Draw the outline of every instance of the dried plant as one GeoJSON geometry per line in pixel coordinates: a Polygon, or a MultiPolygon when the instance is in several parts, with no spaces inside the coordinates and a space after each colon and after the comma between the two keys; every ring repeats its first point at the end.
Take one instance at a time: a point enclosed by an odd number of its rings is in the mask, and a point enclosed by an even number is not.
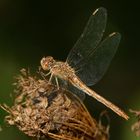
{"type": "Polygon", "coordinates": [[[140,111],[138,111],[130,109],[130,112],[134,114],[137,119],[137,121],[132,125],[131,129],[134,133],[135,131],[136,136],[140,137],[140,111]]]}
{"type": "Polygon", "coordinates": [[[88,111],[84,105],[77,96],[62,88],[58,89],[55,85],[51,84],[46,80],[31,76],[28,71],[24,69],[20,72],[23,73],[17,77],[17,82],[13,84],[16,86],[15,92],[16,94],[14,105],[11,107],[9,107],[5,104],[0,106],[10,114],[5,117],[8,124],[17,126],[20,130],[29,136],[36,138],[42,139],[50,139],[48,138],[59,140],[108,140],[109,135],[108,133],[108,129],[91,117],[88,111]]]}

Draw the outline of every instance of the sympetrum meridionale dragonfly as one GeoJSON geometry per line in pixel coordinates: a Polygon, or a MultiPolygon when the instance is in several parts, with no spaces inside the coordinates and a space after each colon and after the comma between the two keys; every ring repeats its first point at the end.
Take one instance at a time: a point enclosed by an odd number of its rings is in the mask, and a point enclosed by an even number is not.
{"type": "Polygon", "coordinates": [[[105,30],[107,18],[107,14],[106,9],[101,7],[94,12],[89,19],[89,20],[83,32],[78,40],[68,55],[66,62],[56,61],[50,56],[42,58],[41,63],[42,69],[50,72],[46,75],[50,75],[50,82],[54,76],[56,80],[56,84],[58,85],[58,80],[57,78],[70,82],[73,86],[91,96],[112,110],[119,115],[127,120],[128,120],[129,117],[118,107],[95,92],[88,87],[89,86],[96,84],[103,76],[107,69],[115,53],[119,44],[121,37],[120,33],[115,32],[111,34],[102,41],[103,34],[105,30]]]}

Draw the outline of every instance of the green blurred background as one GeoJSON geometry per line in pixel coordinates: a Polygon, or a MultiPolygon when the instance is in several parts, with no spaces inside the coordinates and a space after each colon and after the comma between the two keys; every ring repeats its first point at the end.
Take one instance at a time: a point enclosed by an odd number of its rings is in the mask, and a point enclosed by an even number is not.
{"type": "MultiPolygon", "coordinates": [[[[49,1],[45,0],[40,1],[32,0],[27,1],[25,0],[1,0],[0,3],[0,103],[6,103],[11,106],[13,99],[9,97],[13,90],[12,84],[14,80],[14,76],[18,74],[21,68],[28,68],[34,73],[38,68],[40,60],[43,56],[50,55],[54,56],[56,59],[65,60],[69,51],[72,47],[80,35],[89,17],[96,8],[103,6],[108,10],[108,22],[106,30],[106,35],[114,31],[119,31],[122,35],[122,39],[118,50],[115,57],[112,62],[110,67],[103,79],[98,84],[93,87],[100,94],[119,106],[127,112],[129,108],[136,109],[140,109],[140,57],[140,48],[139,44],[140,40],[139,36],[140,30],[140,23],[139,0],[127,1],[129,0],[115,0],[117,1],[109,0],[55,0],[49,1]]],[[[86,97],[85,103],[91,114],[98,118],[101,111],[107,109],[109,113],[111,121],[110,136],[110,140],[137,140],[136,136],[132,133],[130,128],[132,123],[134,122],[134,119],[130,119],[129,121],[125,121],[107,108],[90,97],[86,97]]],[[[0,110],[0,124],[4,130],[0,134],[0,140],[4,139],[7,140],[27,140],[31,139],[20,132],[14,127],[8,127],[3,120],[6,113],[2,110],[0,110]]],[[[128,113],[131,117],[133,116],[128,113]]]]}

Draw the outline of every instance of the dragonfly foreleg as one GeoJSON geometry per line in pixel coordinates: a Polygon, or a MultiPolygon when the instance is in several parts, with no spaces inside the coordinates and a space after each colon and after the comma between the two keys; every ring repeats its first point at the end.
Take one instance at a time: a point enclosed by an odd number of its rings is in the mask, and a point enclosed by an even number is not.
{"type": "MultiPolygon", "coordinates": [[[[52,73],[49,71],[49,72],[45,74],[44,72],[39,71],[40,74],[44,80],[48,80],[45,78],[52,73]]],[[[49,79],[49,83],[51,81],[50,77],[49,79]]],[[[50,76],[51,78],[53,77],[51,76],[50,76]]]]}
{"type": "Polygon", "coordinates": [[[50,71],[47,73],[43,75],[46,77],[51,74],[52,76],[51,71],[50,71]]]}
{"type": "Polygon", "coordinates": [[[40,71],[41,76],[45,79],[45,77],[46,77],[52,73],[50,72],[46,73],[46,74],[40,71]]]}

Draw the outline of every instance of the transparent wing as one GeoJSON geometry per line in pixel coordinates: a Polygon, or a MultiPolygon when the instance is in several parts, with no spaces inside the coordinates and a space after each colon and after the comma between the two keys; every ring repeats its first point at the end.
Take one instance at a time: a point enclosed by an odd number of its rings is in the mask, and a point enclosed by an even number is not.
{"type": "Polygon", "coordinates": [[[81,62],[78,66],[79,66],[79,71],[77,71],[76,75],[84,82],[89,86],[96,84],[103,76],[105,73],[112,59],[115,54],[121,38],[121,35],[118,33],[112,33],[103,41],[102,41],[96,49],[88,55],[88,58],[87,58],[81,62]]]}
{"type": "Polygon", "coordinates": [[[84,101],[85,97],[85,92],[83,92],[83,91],[78,89],[69,83],[67,87],[67,90],[71,91],[73,93],[80,98],[81,101],[84,101]]]}
{"type": "MultiPolygon", "coordinates": [[[[80,98],[80,99],[82,102],[85,98],[85,93],[81,90],[80,90],[75,87],[70,83],[69,82],[62,79],[59,79],[58,77],[59,86],[63,87],[63,88],[68,90],[69,91],[70,91],[80,98]]],[[[54,78],[52,81],[55,85],[56,83],[56,82],[54,78]]]]}
{"type": "Polygon", "coordinates": [[[88,55],[95,49],[101,40],[104,32],[105,30],[106,23],[107,19],[107,14],[106,9],[102,8],[97,9],[91,16],[85,28],[83,33],[81,35],[79,39],[74,46],[70,52],[67,58],[67,64],[68,62],[70,66],[76,69],[78,69],[78,65],[85,59],[87,59],[88,55]]]}

